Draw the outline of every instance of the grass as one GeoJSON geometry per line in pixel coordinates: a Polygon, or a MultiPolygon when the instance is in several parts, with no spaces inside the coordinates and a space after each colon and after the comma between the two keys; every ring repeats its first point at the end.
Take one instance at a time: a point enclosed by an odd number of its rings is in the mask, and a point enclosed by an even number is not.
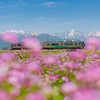
{"type": "Polygon", "coordinates": [[[42,51],[42,53],[50,53],[48,52],[55,53],[63,53],[65,51],[63,50],[45,50],[47,51],[42,51]]]}
{"type": "Polygon", "coordinates": [[[94,50],[89,50],[83,49],[82,51],[85,53],[92,53],[90,52],[96,53],[100,53],[100,49],[94,50]]]}
{"type": "Polygon", "coordinates": [[[0,50],[0,54],[1,53],[5,50],[0,50]]]}
{"type": "MultiPolygon", "coordinates": [[[[41,54],[42,53],[51,53],[49,52],[54,53],[63,53],[68,51],[65,50],[42,50],[41,54]]],[[[96,53],[100,53],[100,49],[99,49],[95,51],[91,50],[87,50],[83,49],[82,51],[85,53],[89,53],[93,52],[96,53]]],[[[8,52],[8,51],[12,52],[12,50],[0,50],[0,53],[4,52],[8,52]]]]}

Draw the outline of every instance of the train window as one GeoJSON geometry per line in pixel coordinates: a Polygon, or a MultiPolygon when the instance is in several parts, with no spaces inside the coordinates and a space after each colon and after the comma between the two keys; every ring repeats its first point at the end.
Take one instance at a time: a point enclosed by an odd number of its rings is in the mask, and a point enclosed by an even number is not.
{"type": "Polygon", "coordinates": [[[82,45],[82,42],[79,42],[79,45],[82,45]]]}
{"type": "Polygon", "coordinates": [[[51,43],[51,46],[59,46],[59,43],[51,43]]]}
{"type": "Polygon", "coordinates": [[[74,44],[77,45],[77,43],[74,44]]]}
{"type": "Polygon", "coordinates": [[[73,43],[69,43],[69,45],[73,45],[73,43]]]}
{"type": "Polygon", "coordinates": [[[18,44],[18,46],[23,46],[20,44],[18,44]]]}
{"type": "Polygon", "coordinates": [[[60,43],[60,45],[63,45],[63,43],[60,43]]]}
{"type": "Polygon", "coordinates": [[[16,46],[16,44],[12,45],[15,46],[16,46]]]}
{"type": "Polygon", "coordinates": [[[81,42],[82,45],[85,43],[81,42]]]}
{"type": "Polygon", "coordinates": [[[51,45],[49,44],[51,43],[47,43],[47,46],[51,45]]]}
{"type": "Polygon", "coordinates": [[[68,43],[64,43],[64,45],[68,45],[68,43]]]}
{"type": "Polygon", "coordinates": [[[80,42],[79,45],[84,45],[84,42],[80,42]]]}

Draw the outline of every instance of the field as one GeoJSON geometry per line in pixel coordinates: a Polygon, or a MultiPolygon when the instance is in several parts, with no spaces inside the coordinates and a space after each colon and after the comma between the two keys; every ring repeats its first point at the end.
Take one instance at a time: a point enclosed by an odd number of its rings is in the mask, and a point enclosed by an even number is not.
{"type": "MultiPolygon", "coordinates": [[[[100,40],[96,37],[91,37],[87,40],[86,49],[87,50],[76,50],[72,51],[62,50],[52,50],[48,51],[44,50],[40,51],[42,47],[40,42],[34,37],[27,37],[23,39],[23,41],[22,45],[29,50],[8,50],[0,51],[0,100],[100,100],[100,50],[97,50],[97,48],[100,48],[100,40]]],[[[11,33],[7,33],[7,34],[2,35],[2,39],[5,41],[11,42],[12,43],[16,43],[18,39],[19,38],[15,35],[11,33]]]]}
{"type": "Polygon", "coordinates": [[[0,100],[100,100],[99,88],[100,88],[100,60],[100,50],[91,51],[89,50],[65,51],[67,50],[52,50],[48,51],[45,50],[35,55],[29,51],[27,50],[21,50],[7,51],[3,50],[5,51],[0,51],[0,79],[0,100]],[[77,95],[78,92],[81,95],[77,95]],[[80,98],[83,97],[83,99],[80,98]]]}

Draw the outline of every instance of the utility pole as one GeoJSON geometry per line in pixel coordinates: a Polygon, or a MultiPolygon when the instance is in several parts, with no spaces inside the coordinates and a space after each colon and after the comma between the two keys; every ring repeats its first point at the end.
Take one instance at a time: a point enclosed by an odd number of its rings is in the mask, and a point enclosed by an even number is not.
{"type": "Polygon", "coordinates": [[[33,32],[33,37],[35,37],[35,32],[33,32]]]}
{"type": "Polygon", "coordinates": [[[47,42],[49,42],[49,34],[47,37],[47,42]]]}

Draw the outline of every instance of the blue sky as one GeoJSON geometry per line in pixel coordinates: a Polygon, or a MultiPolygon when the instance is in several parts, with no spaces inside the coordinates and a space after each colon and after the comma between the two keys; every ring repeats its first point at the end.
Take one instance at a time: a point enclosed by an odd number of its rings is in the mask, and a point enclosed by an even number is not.
{"type": "Polygon", "coordinates": [[[4,31],[9,29],[18,30],[23,29],[21,30],[28,31],[39,32],[50,33],[63,32],[68,31],[72,29],[78,30],[83,32],[96,31],[100,31],[100,0],[0,0],[0,31],[4,31]]]}

